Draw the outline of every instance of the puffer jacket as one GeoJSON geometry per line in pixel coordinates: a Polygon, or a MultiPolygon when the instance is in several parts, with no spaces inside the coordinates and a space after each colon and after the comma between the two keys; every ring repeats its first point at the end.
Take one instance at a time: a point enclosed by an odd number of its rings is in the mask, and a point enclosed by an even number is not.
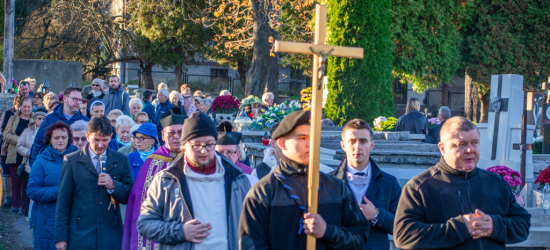
{"type": "Polygon", "coordinates": [[[109,89],[109,92],[104,96],[103,101],[105,104],[105,115],[108,115],[111,110],[117,109],[121,110],[125,115],[129,115],[130,113],[129,102],[130,98],[128,93],[124,91],[123,87],[119,86],[118,90],[109,89]]]}
{"type": "Polygon", "coordinates": [[[16,148],[17,152],[24,157],[22,162],[26,162],[25,165],[25,171],[30,174],[31,168],[29,161],[31,148],[34,141],[34,138],[38,129],[38,128],[35,123],[31,123],[28,128],[24,130],[19,138],[16,148]]]}
{"type": "MultiPolygon", "coordinates": [[[[16,147],[20,136],[16,135],[16,130],[20,120],[21,110],[15,112],[13,116],[9,120],[5,129],[2,134],[4,138],[9,144],[7,155],[6,164],[15,164],[17,160],[17,151],[16,147]]],[[[34,121],[31,117],[29,120],[29,124],[33,123],[34,121]]],[[[31,116],[32,118],[32,113],[31,116]]]]}
{"type": "MultiPolygon", "coordinates": [[[[172,163],[168,168],[156,174],[147,192],[147,197],[143,202],[141,208],[141,213],[136,223],[139,234],[146,238],[160,243],[159,250],[190,250],[194,249],[194,243],[186,241],[183,228],[183,224],[194,219],[193,207],[186,179],[183,173],[183,163],[185,156],[181,153],[172,163]]],[[[221,163],[225,170],[225,174],[224,178],[225,182],[226,203],[228,230],[228,242],[230,250],[238,250],[238,225],[244,199],[251,186],[251,177],[247,175],[225,156],[216,153],[216,160],[221,163]]]]}
{"type": "Polygon", "coordinates": [[[32,208],[29,224],[30,227],[35,229],[34,242],[34,250],[40,250],[44,249],[51,250],[55,250],[54,233],[55,218],[59,179],[63,161],[63,156],[69,153],[76,151],[76,147],[71,145],[63,154],[49,145],[48,145],[37,158],[33,166],[33,170],[30,175],[26,191],[30,199],[34,200],[35,202],[32,208]]]}

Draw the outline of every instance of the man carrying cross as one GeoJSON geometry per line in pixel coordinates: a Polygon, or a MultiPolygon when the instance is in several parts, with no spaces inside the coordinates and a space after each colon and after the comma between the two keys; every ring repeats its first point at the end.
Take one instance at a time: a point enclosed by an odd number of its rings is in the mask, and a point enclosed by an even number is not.
{"type": "Polygon", "coordinates": [[[353,194],[345,184],[337,178],[321,173],[319,177],[318,206],[318,214],[311,214],[307,212],[308,188],[308,170],[310,146],[310,122],[311,116],[309,111],[297,111],[286,116],[272,135],[283,152],[278,165],[275,170],[264,177],[251,189],[244,201],[243,208],[239,224],[239,249],[306,249],[306,235],[313,235],[316,239],[317,249],[363,249],[366,243],[369,230],[369,223],[359,208],[353,194]]]}

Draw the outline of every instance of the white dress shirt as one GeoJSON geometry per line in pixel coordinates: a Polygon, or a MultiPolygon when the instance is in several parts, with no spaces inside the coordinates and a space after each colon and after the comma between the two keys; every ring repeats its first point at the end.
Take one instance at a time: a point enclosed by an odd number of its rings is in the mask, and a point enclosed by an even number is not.
{"type": "Polygon", "coordinates": [[[347,164],[347,178],[350,188],[354,194],[358,204],[362,204],[363,200],[363,196],[366,195],[370,182],[372,178],[371,163],[370,165],[370,161],[366,168],[361,171],[354,168],[347,164]],[[364,176],[360,176],[355,173],[362,172],[364,176]]]}

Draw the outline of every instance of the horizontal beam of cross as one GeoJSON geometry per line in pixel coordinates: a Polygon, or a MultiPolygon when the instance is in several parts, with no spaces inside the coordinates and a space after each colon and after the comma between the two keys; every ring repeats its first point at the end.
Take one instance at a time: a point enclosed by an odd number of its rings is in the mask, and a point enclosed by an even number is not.
{"type": "Polygon", "coordinates": [[[336,46],[322,45],[318,45],[307,43],[289,42],[279,41],[275,41],[274,50],[276,52],[296,53],[314,55],[310,48],[311,47],[318,52],[323,51],[326,53],[333,49],[334,51],[329,56],[342,57],[346,57],[351,58],[362,59],[364,52],[363,48],[351,47],[336,46]]]}

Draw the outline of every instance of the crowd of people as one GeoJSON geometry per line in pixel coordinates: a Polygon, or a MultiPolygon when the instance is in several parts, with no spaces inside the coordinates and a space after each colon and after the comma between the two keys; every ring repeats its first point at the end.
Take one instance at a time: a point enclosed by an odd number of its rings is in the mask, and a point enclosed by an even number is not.
{"type": "MultiPolygon", "coordinates": [[[[361,119],[350,120],[342,129],[341,146],[345,153],[342,163],[335,169],[321,164],[319,168],[318,213],[308,213],[308,176],[311,112],[302,110],[291,113],[270,128],[271,140],[264,152],[263,162],[253,168],[241,142],[242,134],[235,132],[231,122],[213,123],[210,96],[197,90],[193,93],[189,85],[183,85],[180,93],[169,90],[166,84],[160,84],[155,98],[151,91],[144,91],[142,99],[130,98],[115,76],[110,76],[106,87],[101,79],[94,79],[89,93],[77,87],[67,87],[60,95],[35,93],[28,82],[22,81],[12,107],[2,114],[2,168],[9,197],[3,205],[26,216],[33,231],[33,249],[132,249],[305,249],[308,234],[316,238],[317,249],[390,249],[389,235],[393,235],[396,247],[406,249],[445,248],[452,249],[505,249],[505,244],[523,241],[529,234],[530,214],[517,204],[509,186],[500,176],[476,167],[479,156],[479,132],[471,122],[461,117],[446,118],[438,129],[439,148],[443,157],[439,163],[414,178],[402,189],[395,177],[381,170],[369,155],[375,144],[372,127],[361,119]]],[[[267,93],[262,96],[263,107],[273,106],[273,94],[267,93]]],[[[398,126],[420,127],[424,124],[402,125],[398,126]]],[[[231,95],[225,89],[219,95],[231,95]]]]}

